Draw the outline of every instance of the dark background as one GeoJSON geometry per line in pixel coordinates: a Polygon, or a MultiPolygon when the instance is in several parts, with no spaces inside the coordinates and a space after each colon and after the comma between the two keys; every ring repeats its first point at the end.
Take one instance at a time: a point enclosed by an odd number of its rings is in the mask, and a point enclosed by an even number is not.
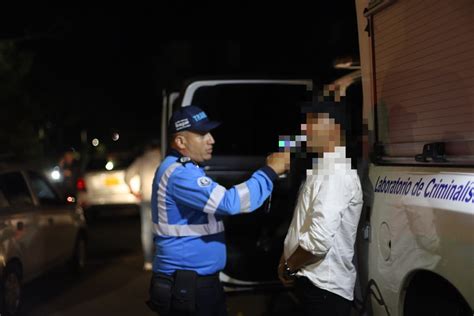
{"type": "Polygon", "coordinates": [[[333,61],[339,57],[358,56],[356,16],[353,1],[333,1],[324,3],[313,3],[310,8],[295,4],[279,7],[284,14],[273,17],[272,9],[262,10],[261,17],[250,4],[220,8],[227,13],[200,15],[206,7],[182,3],[150,8],[124,7],[104,8],[57,8],[31,7],[6,14],[0,27],[0,130],[1,152],[29,159],[52,158],[69,146],[82,150],[81,131],[89,144],[92,138],[108,139],[115,130],[120,133],[120,141],[108,144],[116,149],[136,149],[146,140],[160,136],[162,92],[180,90],[185,79],[198,76],[268,76],[314,78],[317,82],[328,82],[342,73],[333,69],[333,61]],[[249,30],[257,39],[235,40],[171,40],[165,38],[176,29],[193,33],[213,34],[217,31],[227,33],[223,23],[227,19],[232,29],[249,30]],[[225,15],[234,10],[238,10],[237,19],[225,15]],[[303,15],[303,11],[309,11],[309,15],[303,15]]]}

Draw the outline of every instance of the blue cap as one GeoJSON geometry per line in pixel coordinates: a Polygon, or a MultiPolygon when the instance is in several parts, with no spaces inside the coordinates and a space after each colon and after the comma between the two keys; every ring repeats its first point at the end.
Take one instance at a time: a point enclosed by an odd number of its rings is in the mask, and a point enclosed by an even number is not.
{"type": "Polygon", "coordinates": [[[170,119],[168,128],[170,133],[174,133],[188,130],[193,132],[202,133],[206,133],[220,125],[220,122],[212,121],[209,120],[205,112],[200,108],[196,106],[190,105],[180,108],[172,114],[170,119]]]}

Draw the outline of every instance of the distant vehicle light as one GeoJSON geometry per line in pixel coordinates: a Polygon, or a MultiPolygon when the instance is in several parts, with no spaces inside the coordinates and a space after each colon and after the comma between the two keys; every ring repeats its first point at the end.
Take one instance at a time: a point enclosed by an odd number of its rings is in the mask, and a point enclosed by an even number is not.
{"type": "Polygon", "coordinates": [[[76,201],[75,197],[71,196],[68,196],[67,199],[66,199],[68,203],[74,203],[76,201]]]}
{"type": "Polygon", "coordinates": [[[59,170],[53,170],[51,173],[51,178],[56,181],[58,181],[60,179],[61,175],[59,170]]]}
{"type": "Polygon", "coordinates": [[[49,178],[50,177],[52,181],[57,182],[59,182],[61,180],[62,176],[59,166],[55,166],[51,171],[49,174],[49,178]]]}
{"type": "Polygon", "coordinates": [[[112,161],[108,161],[106,165],[105,166],[106,170],[110,170],[109,171],[113,169],[114,167],[114,165],[112,161]]]}
{"type": "Polygon", "coordinates": [[[92,141],[92,145],[95,147],[97,147],[99,144],[99,140],[96,138],[95,137],[92,141]]]}
{"type": "Polygon", "coordinates": [[[80,191],[85,191],[86,189],[86,187],[85,182],[83,178],[79,178],[77,181],[76,186],[77,190],[80,191]]]}
{"type": "Polygon", "coordinates": [[[112,138],[113,141],[118,141],[120,137],[119,133],[115,133],[117,132],[113,133],[112,138]]]}

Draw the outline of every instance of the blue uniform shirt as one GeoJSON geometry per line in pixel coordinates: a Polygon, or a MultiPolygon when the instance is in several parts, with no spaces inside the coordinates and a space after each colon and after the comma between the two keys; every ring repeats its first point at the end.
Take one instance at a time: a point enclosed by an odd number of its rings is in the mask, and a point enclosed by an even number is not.
{"type": "Polygon", "coordinates": [[[273,188],[273,181],[278,176],[271,168],[266,166],[258,170],[246,181],[233,187],[228,190],[206,176],[204,170],[178,153],[174,151],[166,157],[156,172],[153,182],[151,202],[152,206],[152,218],[154,225],[154,239],[156,247],[156,252],[153,264],[153,271],[164,273],[169,275],[178,269],[193,270],[200,275],[207,275],[216,273],[224,268],[226,261],[226,253],[224,227],[221,217],[225,215],[232,215],[254,211],[259,208],[270,194],[273,188]]]}

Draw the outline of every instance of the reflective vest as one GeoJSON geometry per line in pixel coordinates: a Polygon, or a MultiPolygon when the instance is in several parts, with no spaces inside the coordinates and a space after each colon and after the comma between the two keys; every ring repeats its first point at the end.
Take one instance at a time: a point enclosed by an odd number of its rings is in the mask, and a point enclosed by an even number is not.
{"type": "Polygon", "coordinates": [[[225,266],[225,255],[224,226],[220,216],[227,215],[233,215],[251,212],[259,208],[271,193],[276,175],[269,167],[264,167],[258,170],[246,181],[227,189],[206,176],[205,171],[188,158],[169,155],[164,160],[155,174],[152,191],[152,217],[154,224],[155,243],[157,247],[157,251],[154,266],[154,271],[170,274],[177,269],[192,269],[201,274],[213,274],[225,266]]]}

